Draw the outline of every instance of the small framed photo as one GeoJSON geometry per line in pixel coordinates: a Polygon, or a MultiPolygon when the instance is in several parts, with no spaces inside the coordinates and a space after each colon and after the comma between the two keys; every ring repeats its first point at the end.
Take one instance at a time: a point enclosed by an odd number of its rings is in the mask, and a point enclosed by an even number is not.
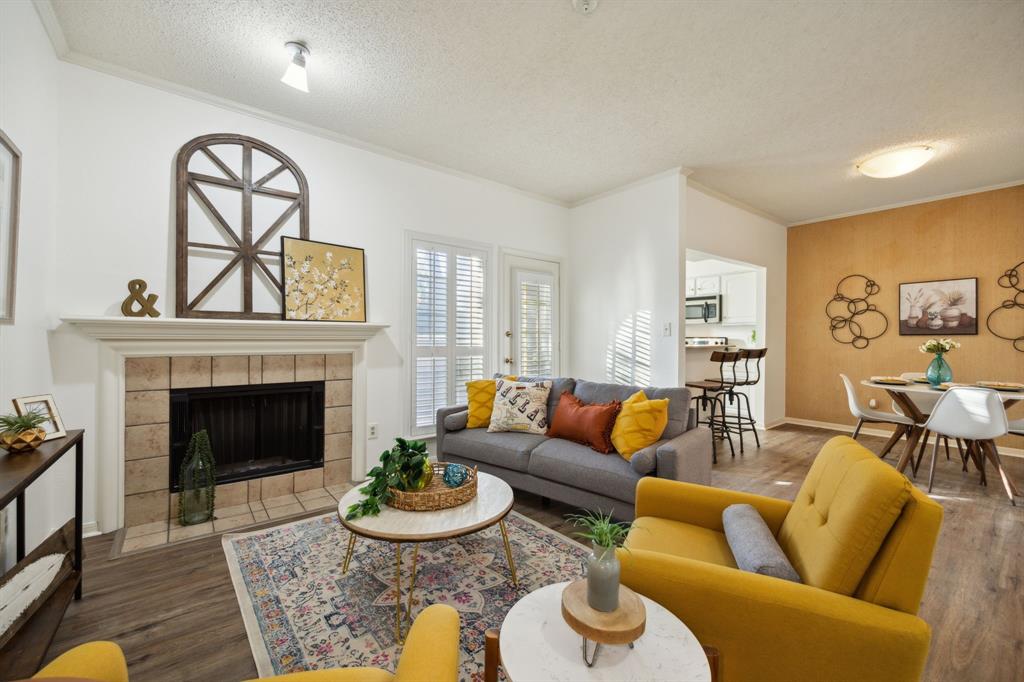
{"type": "Polygon", "coordinates": [[[899,284],[899,335],[949,336],[954,335],[978,335],[978,321],[977,278],[962,278],[899,284]]]}
{"type": "Polygon", "coordinates": [[[12,401],[16,412],[19,416],[34,412],[40,413],[46,416],[48,420],[40,426],[46,431],[45,441],[66,436],[66,431],[52,395],[46,394],[21,398],[17,398],[12,401]]]}

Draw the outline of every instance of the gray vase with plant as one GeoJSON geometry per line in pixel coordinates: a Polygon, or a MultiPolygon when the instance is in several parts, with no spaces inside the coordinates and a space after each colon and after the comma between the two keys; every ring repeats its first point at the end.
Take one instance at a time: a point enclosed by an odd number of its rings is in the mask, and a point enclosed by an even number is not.
{"type": "Polygon", "coordinates": [[[592,553],[588,556],[586,565],[587,595],[589,606],[597,611],[612,612],[619,608],[620,563],[616,555],[616,548],[622,546],[628,534],[632,524],[612,522],[610,514],[604,515],[599,511],[570,515],[566,517],[576,526],[582,526],[584,530],[573,533],[577,536],[591,541],[592,553]]]}

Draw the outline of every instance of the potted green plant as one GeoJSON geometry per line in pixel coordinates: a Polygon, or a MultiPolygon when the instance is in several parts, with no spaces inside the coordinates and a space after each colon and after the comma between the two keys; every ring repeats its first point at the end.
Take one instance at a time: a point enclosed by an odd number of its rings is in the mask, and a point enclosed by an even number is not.
{"type": "Polygon", "coordinates": [[[945,382],[953,381],[952,369],[944,359],[944,354],[959,348],[961,344],[951,339],[946,339],[930,339],[919,347],[919,352],[931,354],[935,356],[926,369],[926,377],[931,386],[936,387],[945,382]]]}
{"type": "Polygon", "coordinates": [[[44,413],[32,411],[22,415],[11,414],[0,416],[0,446],[12,453],[32,451],[45,440],[46,432],[42,425],[48,421],[48,417],[44,413]]]}
{"type": "Polygon", "coordinates": [[[422,441],[409,441],[396,437],[396,445],[380,454],[380,463],[368,472],[369,482],[359,490],[367,497],[346,509],[346,519],[351,520],[364,516],[378,516],[382,504],[386,504],[392,497],[391,489],[420,491],[432,480],[433,468],[429,460],[426,443],[422,441]]]}
{"type": "Polygon", "coordinates": [[[592,553],[587,559],[586,574],[588,604],[597,611],[610,612],[617,610],[619,603],[619,591],[620,565],[615,552],[616,548],[622,546],[632,526],[632,523],[621,523],[612,521],[610,515],[587,511],[580,514],[572,514],[565,517],[575,525],[584,528],[573,535],[591,541],[592,553]]]}

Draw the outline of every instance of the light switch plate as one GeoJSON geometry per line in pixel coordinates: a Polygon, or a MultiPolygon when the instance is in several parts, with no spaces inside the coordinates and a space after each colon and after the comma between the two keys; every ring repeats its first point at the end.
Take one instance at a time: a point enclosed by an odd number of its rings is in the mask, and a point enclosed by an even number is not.
{"type": "Polygon", "coordinates": [[[666,322],[663,326],[663,337],[672,337],[672,322],[666,322]]]}

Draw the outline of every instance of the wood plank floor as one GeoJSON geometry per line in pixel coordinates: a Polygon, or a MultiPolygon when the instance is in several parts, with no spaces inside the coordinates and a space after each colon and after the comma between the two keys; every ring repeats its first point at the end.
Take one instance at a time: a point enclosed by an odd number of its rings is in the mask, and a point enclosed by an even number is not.
{"type": "MultiPolygon", "coordinates": [[[[79,643],[97,639],[116,640],[126,653],[133,682],[214,680],[228,682],[254,677],[256,672],[218,536],[109,560],[113,535],[90,538],[86,543],[85,597],[71,606],[50,650],[51,658],[79,643]]],[[[1015,682],[1024,668],[1024,508],[1012,508],[996,480],[985,489],[977,484],[977,474],[962,474],[954,452],[953,462],[939,461],[934,496],[945,507],[945,518],[920,614],[934,629],[926,680],[983,680],[1015,682]]],[[[748,448],[744,458],[723,456],[713,472],[713,485],[792,499],[821,444],[834,433],[802,427],[784,427],[767,432],[761,449],[748,448]]],[[[516,510],[561,532],[570,530],[562,517],[574,509],[555,503],[545,509],[537,497],[517,493],[516,510]]],[[[1017,481],[1024,482],[1024,459],[1005,458],[1017,481]]],[[[883,439],[865,436],[860,441],[877,451],[883,439]]]]}

